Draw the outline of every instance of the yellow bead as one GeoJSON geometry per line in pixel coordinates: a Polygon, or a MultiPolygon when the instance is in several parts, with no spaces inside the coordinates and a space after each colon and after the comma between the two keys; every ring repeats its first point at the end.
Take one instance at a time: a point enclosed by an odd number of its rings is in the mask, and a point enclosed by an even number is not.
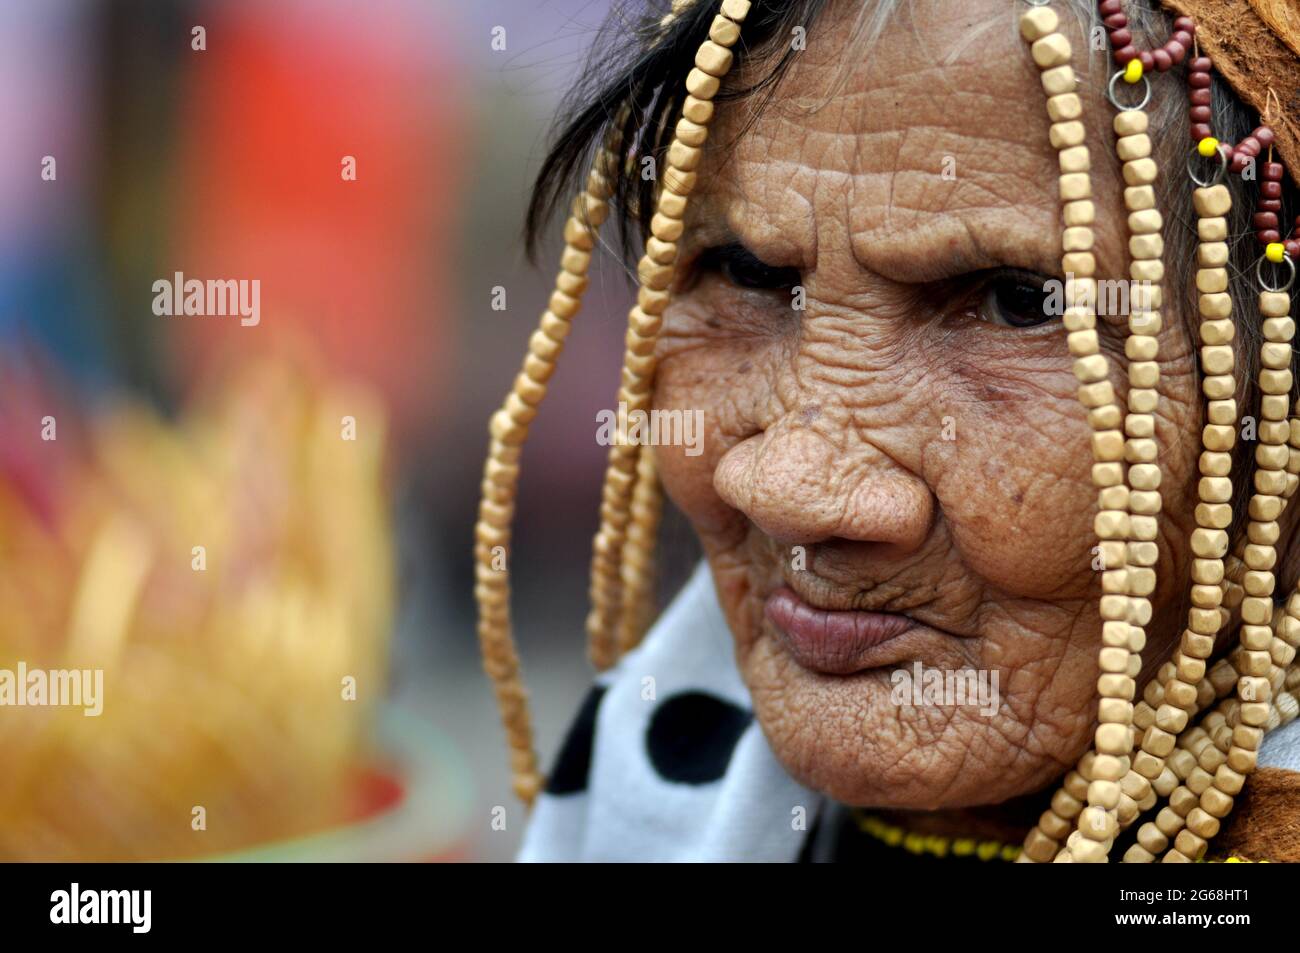
{"type": "Polygon", "coordinates": [[[1123,76],[1125,82],[1132,84],[1137,82],[1142,78],[1143,72],[1142,62],[1139,59],[1135,58],[1126,65],[1123,76]]]}
{"type": "Polygon", "coordinates": [[[1199,141],[1197,148],[1199,154],[1203,157],[1212,157],[1217,153],[1219,146],[1219,141],[1213,137],[1205,137],[1199,141]]]}
{"type": "Polygon", "coordinates": [[[1280,263],[1284,260],[1285,254],[1285,246],[1279,242],[1273,242],[1267,244],[1265,251],[1265,257],[1271,262],[1276,263],[1280,263]]]}

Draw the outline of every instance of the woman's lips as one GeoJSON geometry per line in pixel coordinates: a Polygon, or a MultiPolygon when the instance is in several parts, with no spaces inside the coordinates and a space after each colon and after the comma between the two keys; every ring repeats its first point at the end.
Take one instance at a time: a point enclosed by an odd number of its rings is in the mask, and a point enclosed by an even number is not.
{"type": "Polygon", "coordinates": [[[847,675],[864,669],[862,656],[869,650],[914,628],[917,624],[908,617],[889,613],[858,611],[834,611],[818,609],[805,602],[788,587],[782,587],[771,594],[766,601],[765,613],[774,624],[785,646],[798,663],[805,668],[826,674],[847,675]]]}

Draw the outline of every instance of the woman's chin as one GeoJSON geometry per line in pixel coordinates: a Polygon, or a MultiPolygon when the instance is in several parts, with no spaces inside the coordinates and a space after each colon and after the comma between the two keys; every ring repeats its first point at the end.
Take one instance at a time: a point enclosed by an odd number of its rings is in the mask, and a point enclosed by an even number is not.
{"type": "Polygon", "coordinates": [[[1086,743],[1086,725],[1080,738],[1032,738],[1001,691],[1002,677],[997,671],[981,673],[970,664],[981,639],[961,638],[919,625],[871,649],[850,674],[831,674],[801,665],[786,636],[767,618],[739,653],[740,668],[752,694],[755,714],[778,760],[800,783],[840,803],[862,807],[937,810],[996,803],[1040,789],[1060,774],[1065,754],[1086,743]]]}

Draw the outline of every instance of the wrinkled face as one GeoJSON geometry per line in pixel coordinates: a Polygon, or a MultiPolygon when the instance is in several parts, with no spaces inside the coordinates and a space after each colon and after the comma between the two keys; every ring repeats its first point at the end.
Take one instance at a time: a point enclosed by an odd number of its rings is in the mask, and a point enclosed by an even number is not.
{"type": "MultiPolygon", "coordinates": [[[[704,544],[756,714],[778,757],[797,779],[846,803],[931,809],[998,802],[1049,784],[1091,743],[1100,630],[1089,437],[1060,320],[1042,314],[1042,283],[1061,274],[1057,169],[1038,75],[1015,31],[1018,11],[1002,0],[915,3],[911,18],[891,23],[865,57],[848,48],[855,3],[838,3],[817,23],[773,101],[743,136],[747,106],[720,106],[709,141],[736,146],[706,158],[683,238],[679,283],[662,339],[655,406],[705,411],[704,454],[659,448],[662,479],[704,544]],[[996,711],[942,697],[900,705],[898,671],[913,673],[972,669],[999,692],[996,711]]],[[[1158,591],[1147,643],[1148,674],[1167,656],[1178,632],[1200,438],[1194,347],[1181,313],[1183,277],[1174,275],[1159,342],[1162,380],[1156,427],[1164,476],[1158,591]]],[[[1082,36],[1073,34],[1093,161],[1099,279],[1128,276],[1122,189],[1101,77],[1088,73],[1082,36]]],[[[1123,315],[1098,320],[1120,401],[1126,394],[1123,315]]]]}

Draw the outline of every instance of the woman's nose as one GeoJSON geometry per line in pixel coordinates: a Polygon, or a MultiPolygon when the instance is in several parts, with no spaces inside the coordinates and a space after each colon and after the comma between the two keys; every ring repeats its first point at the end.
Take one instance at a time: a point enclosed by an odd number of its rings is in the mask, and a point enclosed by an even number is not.
{"type": "Polygon", "coordinates": [[[811,544],[834,538],[888,544],[908,553],[919,548],[928,536],[933,515],[933,496],[924,482],[866,442],[856,441],[843,448],[835,446],[828,438],[807,427],[770,430],[742,441],[723,455],[714,473],[714,487],[724,501],[742,512],[766,534],[785,544],[811,544]]]}

